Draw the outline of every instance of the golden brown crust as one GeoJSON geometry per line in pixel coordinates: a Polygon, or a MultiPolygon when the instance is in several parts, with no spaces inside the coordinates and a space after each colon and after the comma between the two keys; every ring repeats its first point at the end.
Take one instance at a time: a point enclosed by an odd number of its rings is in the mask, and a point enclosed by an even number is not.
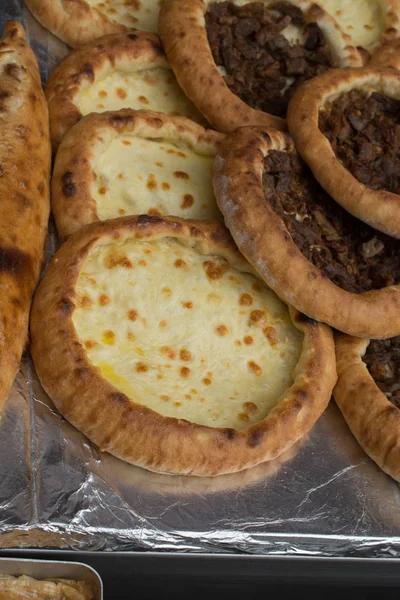
{"type": "Polygon", "coordinates": [[[204,476],[235,472],[274,458],[291,446],[309,430],[328,404],[331,392],[336,379],[333,338],[329,328],[292,311],[293,324],[304,333],[303,349],[294,374],[294,382],[275,407],[264,420],[244,431],[203,426],[179,419],[164,417],[148,408],[134,403],[116,388],[101,377],[99,369],[88,362],[86,353],[76,334],[72,320],[75,303],[75,284],[90,248],[117,240],[122,242],[129,238],[154,239],[165,237],[183,238],[201,253],[214,253],[224,256],[232,266],[241,270],[254,272],[238,252],[226,230],[218,222],[188,221],[175,218],[162,218],[143,215],[91,224],[69,238],[56,255],[41,283],[35,298],[31,319],[32,353],[38,373],[43,385],[62,414],[101,448],[127,461],[154,471],[204,476]],[[47,325],[43,329],[44,317],[47,325]]]}
{"type": "Polygon", "coordinates": [[[139,32],[128,33],[106,36],[71,52],[52,73],[49,79],[46,91],[46,96],[49,108],[51,140],[54,152],[65,133],[82,118],[82,114],[74,103],[74,99],[83,85],[91,85],[99,76],[104,77],[106,73],[114,69],[128,72],[155,67],[170,68],[165,57],[159,38],[154,34],[139,32]]]}
{"type": "MultiPolygon", "coordinates": [[[[379,38],[373,46],[368,49],[374,58],[376,52],[380,52],[381,48],[386,45],[389,44],[399,38],[400,34],[400,0],[379,0],[379,4],[384,18],[385,25],[384,30],[379,38]]],[[[383,62],[379,62],[380,66],[389,66],[383,62]]]]}
{"type": "MultiPolygon", "coordinates": [[[[204,16],[208,5],[202,0],[166,0],[160,12],[159,31],[168,59],[182,88],[210,123],[217,129],[224,132],[229,132],[241,126],[256,125],[285,130],[287,122],[283,119],[252,108],[245,103],[229,89],[215,63],[210,49],[204,24],[204,16]]],[[[317,22],[330,41],[337,66],[345,67],[362,65],[361,57],[348,36],[342,31],[334,20],[320,7],[307,0],[292,0],[304,13],[307,21],[317,22]]],[[[270,0],[264,0],[267,5],[270,0]]]]}
{"type": "Polygon", "coordinates": [[[6,24],[0,44],[2,59],[0,67],[0,113],[2,122],[0,148],[0,289],[0,408],[4,404],[18,369],[22,353],[27,340],[29,311],[33,292],[41,270],[45,238],[49,213],[49,191],[50,151],[47,108],[41,85],[36,59],[26,40],[24,29],[20,23],[11,20],[6,24]]]}
{"type": "Polygon", "coordinates": [[[344,335],[338,335],[336,342],[336,353],[337,359],[338,381],[334,391],[334,398],[354,435],[364,450],[382,469],[396,480],[400,482],[400,409],[393,405],[379,389],[374,381],[362,359],[370,340],[354,338],[344,335]]]}
{"type": "Polygon", "coordinates": [[[128,28],[110,19],[104,14],[84,0],[25,0],[25,3],[38,21],[55,35],[68,44],[73,47],[84,44],[105,35],[125,32],[128,28]]]}
{"type": "Polygon", "coordinates": [[[212,130],[208,130],[184,117],[174,117],[148,111],[137,111],[130,109],[123,109],[115,112],[93,113],[85,117],[65,135],[58,149],[52,179],[52,208],[59,235],[63,238],[76,231],[86,224],[99,221],[96,202],[92,195],[91,187],[97,177],[91,165],[92,158],[102,152],[116,136],[127,134],[150,138],[162,138],[176,142],[183,142],[202,152],[209,153],[216,148],[218,143],[223,140],[223,135],[212,130]]]}
{"type": "Polygon", "coordinates": [[[279,296],[302,312],[339,330],[360,337],[388,338],[400,333],[400,306],[399,285],[357,294],[345,291],[329,280],[319,269],[306,259],[293,240],[280,217],[265,198],[262,183],[265,155],[272,149],[284,151],[288,147],[293,148],[293,142],[289,135],[276,131],[250,127],[241,129],[224,139],[217,156],[214,171],[214,188],[218,204],[223,214],[227,225],[241,252],[265,281],[279,296]]]}
{"type": "Polygon", "coordinates": [[[315,177],[324,189],[344,208],[353,215],[376,229],[395,237],[400,237],[400,196],[384,190],[373,190],[358,181],[337,158],[328,139],[324,136],[318,126],[319,112],[326,102],[337,94],[366,86],[370,90],[376,90],[393,97],[400,99],[400,74],[393,69],[376,68],[333,70],[301,86],[290,102],[288,112],[288,124],[298,151],[311,168],[315,177]]]}
{"type": "Polygon", "coordinates": [[[392,67],[399,70],[400,68],[400,39],[396,39],[388,42],[383,42],[373,55],[371,59],[368,64],[368,67],[392,67]]]}

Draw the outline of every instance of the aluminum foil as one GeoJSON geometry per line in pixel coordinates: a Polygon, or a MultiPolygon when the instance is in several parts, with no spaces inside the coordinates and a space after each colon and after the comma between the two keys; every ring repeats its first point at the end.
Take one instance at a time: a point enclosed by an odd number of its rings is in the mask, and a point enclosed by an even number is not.
{"type": "MultiPolygon", "coordinates": [[[[324,556],[400,557],[400,487],[382,472],[362,451],[333,403],[315,426],[309,436],[279,459],[240,474],[211,479],[157,475],[129,465],[101,452],[60,416],[40,386],[29,355],[24,359],[0,422],[0,547],[55,547],[82,550],[154,550],[215,553],[300,554],[324,556]]],[[[39,61],[43,81],[68,50],[66,46],[43,29],[22,6],[22,0],[0,0],[1,29],[8,18],[15,18],[24,22],[39,61]]],[[[49,257],[58,243],[52,226],[48,246],[49,257]]]]}

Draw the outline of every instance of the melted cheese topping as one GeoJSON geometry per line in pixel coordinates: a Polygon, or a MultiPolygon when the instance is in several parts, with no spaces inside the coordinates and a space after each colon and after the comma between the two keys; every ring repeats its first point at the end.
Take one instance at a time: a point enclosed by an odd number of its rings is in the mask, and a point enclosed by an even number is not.
{"type": "Polygon", "coordinates": [[[203,156],[186,147],[178,147],[167,141],[146,139],[130,135],[121,135],[113,140],[102,154],[95,159],[91,165],[96,175],[96,180],[92,185],[91,193],[97,204],[97,216],[102,220],[130,214],[174,215],[189,218],[220,218],[213,191],[212,180],[212,169],[214,156],[203,156]]]}
{"type": "Polygon", "coordinates": [[[335,19],[346,33],[352,38],[354,45],[358,46],[362,46],[367,49],[371,47],[378,39],[386,27],[384,12],[382,8],[383,0],[318,0],[318,3],[322,5],[335,19]]]}
{"type": "Polygon", "coordinates": [[[159,10],[164,0],[85,0],[89,5],[95,8],[111,20],[131,28],[134,27],[144,31],[157,32],[159,10]]]}
{"type": "Polygon", "coordinates": [[[90,252],[76,285],[76,308],[73,314],[73,322],[78,336],[86,349],[89,361],[100,369],[102,376],[136,403],[145,405],[165,416],[170,416],[213,427],[229,427],[244,429],[264,418],[292,382],[292,374],[299,358],[303,336],[292,324],[286,307],[273,292],[251,275],[240,272],[230,266],[221,256],[203,256],[172,238],[149,241],[127,241],[123,243],[96,247],[90,252]]]}
{"type": "Polygon", "coordinates": [[[188,117],[198,122],[204,121],[193,104],[183,93],[178,84],[172,71],[168,69],[159,67],[130,73],[129,74],[118,71],[114,71],[104,78],[95,80],[91,85],[79,90],[73,101],[83,115],[93,112],[99,112],[119,110],[123,108],[142,109],[164,113],[170,115],[179,115],[188,117]]]}

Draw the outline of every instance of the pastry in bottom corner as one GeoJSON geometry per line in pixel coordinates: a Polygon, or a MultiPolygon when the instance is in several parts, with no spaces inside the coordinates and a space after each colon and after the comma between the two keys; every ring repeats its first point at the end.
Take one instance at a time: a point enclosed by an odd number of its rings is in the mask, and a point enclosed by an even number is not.
{"type": "Polygon", "coordinates": [[[330,328],[289,309],[257,278],[252,267],[241,256],[225,228],[218,222],[192,221],[143,215],[88,225],[70,237],[57,253],[43,278],[35,298],[31,321],[32,355],[42,384],[62,414],[102,449],[124,460],[157,472],[210,476],[239,471],[277,457],[307,433],[327,406],[336,378],[333,338],[330,328]]]}
{"type": "Polygon", "coordinates": [[[62,579],[52,579],[38,580],[24,575],[19,577],[15,577],[7,575],[0,575],[0,600],[93,600],[93,594],[89,585],[85,582],[62,579]]]}
{"type": "Polygon", "coordinates": [[[334,391],[334,398],[352,432],[364,450],[382,469],[396,480],[400,481],[400,336],[386,340],[368,340],[339,335],[336,342],[338,381],[334,391]]]}

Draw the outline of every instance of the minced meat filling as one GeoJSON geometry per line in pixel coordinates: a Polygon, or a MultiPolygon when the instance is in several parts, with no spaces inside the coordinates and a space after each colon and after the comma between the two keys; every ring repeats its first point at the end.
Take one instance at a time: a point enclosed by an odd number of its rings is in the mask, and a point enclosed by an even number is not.
{"type": "Polygon", "coordinates": [[[400,100],[395,99],[376,92],[369,95],[361,90],[355,89],[348,93],[343,93],[319,114],[319,126],[323,134],[328,138],[337,157],[346,168],[363,184],[374,190],[382,189],[399,194],[400,190],[400,100]]]}
{"type": "Polygon", "coordinates": [[[307,259],[317,267],[334,283],[346,291],[357,293],[392,285],[400,281],[400,242],[377,231],[350,215],[328,196],[315,180],[311,172],[294,151],[290,153],[273,150],[265,157],[263,183],[265,197],[283,220],[296,245],[307,259]]]}
{"type": "Polygon", "coordinates": [[[214,2],[205,14],[206,28],[209,42],[215,63],[226,70],[225,82],[231,90],[250,106],[277,116],[285,117],[288,103],[298,85],[302,82],[326,71],[331,65],[329,48],[323,33],[316,23],[306,24],[301,10],[288,2],[276,2],[266,7],[262,2],[254,2],[239,6],[229,2],[214,2]],[[282,33],[290,24],[301,30],[305,42],[291,44],[282,33]]]}
{"type": "Polygon", "coordinates": [[[363,360],[366,364],[371,375],[379,388],[394,405],[400,408],[400,336],[385,340],[375,340],[371,341],[363,358],[363,360]]]}

